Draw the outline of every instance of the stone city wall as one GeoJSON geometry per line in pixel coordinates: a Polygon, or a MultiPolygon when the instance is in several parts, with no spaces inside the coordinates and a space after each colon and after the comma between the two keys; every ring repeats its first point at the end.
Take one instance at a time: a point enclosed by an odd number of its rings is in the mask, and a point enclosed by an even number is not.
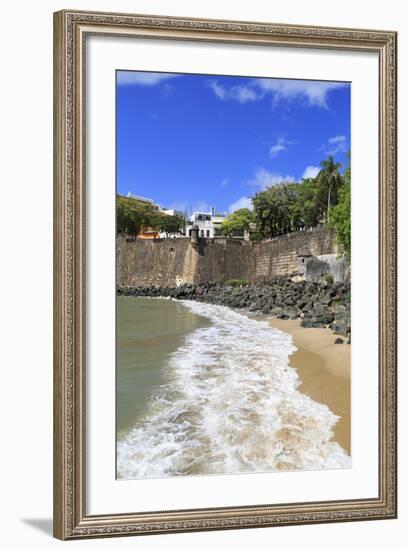
{"type": "Polygon", "coordinates": [[[296,232],[258,243],[248,241],[228,239],[200,239],[198,245],[192,245],[189,238],[145,240],[141,239],[131,240],[122,235],[117,237],[117,285],[125,287],[148,286],[173,287],[188,283],[198,283],[203,281],[222,282],[232,279],[246,279],[252,282],[260,282],[267,281],[277,276],[299,273],[299,251],[306,249],[314,256],[333,254],[337,252],[334,232],[321,228],[314,228],[313,231],[296,232]]]}

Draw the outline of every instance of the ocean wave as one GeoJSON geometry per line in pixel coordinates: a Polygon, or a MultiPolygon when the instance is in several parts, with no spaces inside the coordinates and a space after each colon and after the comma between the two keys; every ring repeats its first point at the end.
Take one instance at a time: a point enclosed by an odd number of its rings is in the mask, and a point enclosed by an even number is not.
{"type": "Polygon", "coordinates": [[[185,475],[266,472],[282,470],[337,468],[350,467],[350,456],[332,439],[334,426],[339,418],[330,409],[298,391],[300,383],[296,370],[289,366],[289,356],[296,350],[290,335],[271,327],[267,321],[256,320],[222,306],[183,300],[182,304],[196,314],[208,318],[212,326],[198,329],[187,335],[183,344],[170,358],[165,376],[166,382],[152,391],[149,411],[117,443],[117,474],[119,479],[131,479],[185,475]]]}

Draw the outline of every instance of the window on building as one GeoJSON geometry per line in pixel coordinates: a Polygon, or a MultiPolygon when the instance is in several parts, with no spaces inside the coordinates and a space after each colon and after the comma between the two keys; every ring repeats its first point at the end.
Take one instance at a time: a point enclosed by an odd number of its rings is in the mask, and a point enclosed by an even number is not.
{"type": "Polygon", "coordinates": [[[207,237],[210,237],[210,230],[207,230],[207,237]]]}
{"type": "Polygon", "coordinates": [[[204,237],[204,230],[201,230],[200,234],[201,232],[201,237],[204,237]]]}
{"type": "Polygon", "coordinates": [[[193,235],[192,234],[192,229],[189,229],[189,236],[193,235]]]}

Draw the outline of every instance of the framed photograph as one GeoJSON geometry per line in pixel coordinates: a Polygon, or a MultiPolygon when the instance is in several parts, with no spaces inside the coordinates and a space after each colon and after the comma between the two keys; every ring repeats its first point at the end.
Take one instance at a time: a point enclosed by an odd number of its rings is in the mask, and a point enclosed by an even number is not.
{"type": "Polygon", "coordinates": [[[396,33],[389,31],[316,27],[66,10],[54,14],[54,533],[60,539],[145,534],[396,518],[396,33]]]}

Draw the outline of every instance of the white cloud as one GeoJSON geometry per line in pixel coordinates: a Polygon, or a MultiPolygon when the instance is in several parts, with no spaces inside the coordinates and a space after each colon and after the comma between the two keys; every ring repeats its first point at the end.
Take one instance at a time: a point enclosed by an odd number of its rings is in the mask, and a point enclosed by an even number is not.
{"type": "Polygon", "coordinates": [[[227,99],[228,93],[226,89],[220,85],[219,85],[217,81],[209,81],[209,86],[213,91],[217,97],[223,100],[227,99]]]}
{"type": "Polygon", "coordinates": [[[297,142],[288,140],[283,137],[279,137],[274,145],[271,146],[269,150],[270,157],[272,158],[276,157],[279,153],[284,152],[288,152],[289,150],[288,146],[295,144],[297,142]]]}
{"type": "Polygon", "coordinates": [[[243,196],[229,206],[229,213],[233,213],[233,212],[242,208],[247,208],[251,210],[253,209],[253,205],[250,197],[243,196]]]}
{"type": "Polygon", "coordinates": [[[227,187],[230,181],[230,178],[225,178],[221,181],[220,186],[222,188],[223,188],[227,187]]]}
{"type": "Polygon", "coordinates": [[[149,86],[153,86],[159,84],[160,82],[180,76],[181,75],[166,73],[143,72],[133,71],[118,71],[117,76],[117,83],[119,86],[138,85],[149,86]]]}
{"type": "Polygon", "coordinates": [[[270,147],[269,153],[271,158],[272,158],[276,157],[279,153],[288,151],[284,138],[279,138],[275,144],[270,147]]]}
{"type": "Polygon", "coordinates": [[[256,93],[256,92],[246,86],[237,86],[233,88],[232,89],[232,93],[240,103],[245,103],[248,101],[253,101],[259,99],[259,97],[256,93]]]}
{"type": "Polygon", "coordinates": [[[311,178],[315,178],[318,174],[320,172],[320,168],[316,166],[310,165],[306,167],[303,173],[301,178],[304,179],[311,178]]]}
{"type": "Polygon", "coordinates": [[[325,152],[326,156],[330,155],[334,156],[339,153],[343,153],[347,151],[347,141],[346,136],[342,135],[338,135],[328,139],[328,143],[322,146],[320,150],[325,152]]]}
{"type": "Polygon", "coordinates": [[[255,174],[255,178],[247,182],[247,186],[248,185],[259,188],[260,190],[264,190],[269,187],[285,182],[295,182],[296,180],[293,176],[289,175],[284,175],[276,173],[270,172],[264,168],[259,168],[255,174]]]}
{"type": "Polygon", "coordinates": [[[272,93],[274,102],[278,102],[284,99],[291,101],[299,99],[303,99],[310,105],[324,108],[328,108],[327,101],[328,94],[333,90],[345,87],[347,83],[314,81],[308,80],[289,80],[269,79],[264,78],[255,80],[256,85],[265,93],[272,93]]]}
{"type": "Polygon", "coordinates": [[[346,142],[346,137],[343,135],[339,135],[328,139],[328,143],[331,144],[341,144],[346,142]]]}
{"type": "Polygon", "coordinates": [[[220,84],[215,80],[209,82],[209,85],[216,95],[222,100],[233,100],[243,103],[262,99],[268,95],[272,95],[273,101],[275,103],[285,100],[289,101],[298,100],[303,100],[309,105],[324,108],[328,108],[327,98],[330,92],[336,89],[345,87],[347,83],[304,80],[285,80],[265,78],[252,79],[247,85],[232,86],[228,88],[220,84]]]}
{"type": "Polygon", "coordinates": [[[242,104],[250,101],[254,101],[260,98],[253,88],[246,86],[233,86],[228,89],[221,85],[215,80],[211,80],[213,81],[209,81],[209,87],[212,89],[216,96],[222,100],[228,100],[230,99],[235,100],[242,104]]]}

